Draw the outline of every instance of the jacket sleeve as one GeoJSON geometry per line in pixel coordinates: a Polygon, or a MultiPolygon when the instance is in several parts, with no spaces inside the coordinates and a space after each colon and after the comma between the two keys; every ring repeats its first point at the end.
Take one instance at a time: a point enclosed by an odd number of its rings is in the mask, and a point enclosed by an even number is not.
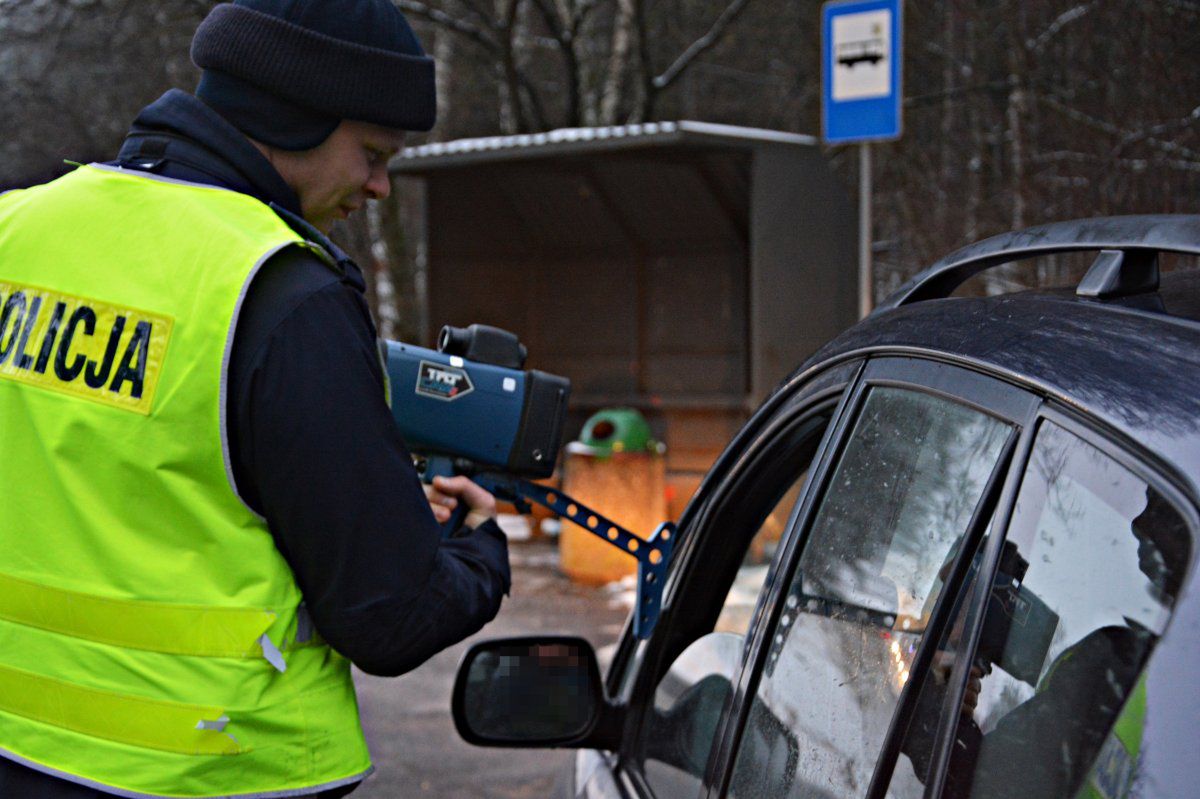
{"type": "Polygon", "coordinates": [[[511,582],[505,536],[492,521],[467,535],[443,541],[385,398],[375,335],[359,286],[298,251],[286,251],[268,261],[250,288],[235,334],[229,377],[229,438],[237,486],[245,501],[265,518],[278,547],[291,566],[317,629],[329,644],[369,674],[394,675],[409,671],[442,649],[474,633],[495,616],[511,582]]]}

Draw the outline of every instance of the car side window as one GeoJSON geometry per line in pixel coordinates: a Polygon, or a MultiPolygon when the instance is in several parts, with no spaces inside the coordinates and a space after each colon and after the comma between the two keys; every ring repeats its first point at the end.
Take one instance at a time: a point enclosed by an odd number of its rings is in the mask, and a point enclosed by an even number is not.
{"type": "MultiPolygon", "coordinates": [[[[672,797],[695,795],[699,791],[721,720],[728,707],[746,650],[746,638],[773,558],[808,474],[808,464],[829,418],[822,416],[817,423],[804,426],[799,439],[784,446],[793,462],[773,478],[779,482],[767,512],[753,515],[759,521],[746,532],[725,529],[720,532],[731,542],[742,541],[735,553],[742,559],[714,622],[675,659],[655,687],[640,740],[641,772],[653,796],[672,797]]],[[[720,590],[708,585],[706,591],[720,590]]]]}
{"type": "Polygon", "coordinates": [[[912,659],[921,640],[939,571],[958,546],[1012,430],[1007,423],[939,396],[891,386],[872,387],[817,508],[771,640],[759,684],[747,715],[734,765],[730,790],[733,797],[814,797],[859,796],[866,789],[912,659]]]}
{"type": "Polygon", "coordinates": [[[743,637],[747,634],[760,593],[788,521],[807,477],[808,470],[804,469],[799,475],[763,521],[745,553],[734,581],[727,594],[715,627],[715,631],[730,633],[743,637]]]}
{"type": "MultiPolygon", "coordinates": [[[[925,683],[892,779],[893,796],[920,797],[931,759],[929,730],[938,725],[932,714],[955,721],[944,795],[955,797],[1065,797],[1089,787],[1108,797],[1127,795],[1140,743],[1140,710],[1145,704],[1138,675],[1170,616],[1193,546],[1184,517],[1158,490],[1108,455],[1057,424],[1046,420],[1040,427],[999,560],[971,665],[968,700],[957,700],[935,680],[925,683]],[[960,706],[959,713],[948,712],[952,702],[960,706]]],[[[962,646],[951,642],[945,650],[958,652],[962,646]]]]}

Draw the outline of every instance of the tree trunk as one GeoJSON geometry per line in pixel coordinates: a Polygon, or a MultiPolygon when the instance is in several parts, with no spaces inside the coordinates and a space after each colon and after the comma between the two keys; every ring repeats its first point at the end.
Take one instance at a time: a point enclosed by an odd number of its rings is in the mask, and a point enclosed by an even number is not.
{"type": "Polygon", "coordinates": [[[521,132],[526,129],[520,93],[520,83],[514,44],[518,0],[498,0],[497,4],[500,15],[501,54],[496,66],[500,78],[499,109],[499,120],[502,133],[509,135],[521,132]]]}
{"type": "Polygon", "coordinates": [[[1025,50],[1020,21],[1023,12],[1019,8],[1010,10],[1010,33],[1008,47],[1008,73],[1007,78],[1008,90],[1006,110],[1006,118],[1009,164],[1010,228],[1016,230],[1026,227],[1025,189],[1024,182],[1025,173],[1023,120],[1025,113],[1026,96],[1024,84],[1024,66],[1022,56],[1025,50]]]}
{"type": "Polygon", "coordinates": [[[618,124],[618,114],[624,98],[624,88],[635,31],[634,6],[635,0],[618,0],[611,41],[611,49],[600,107],[599,124],[609,125],[618,124]]]}
{"type": "Polygon", "coordinates": [[[941,73],[942,91],[941,113],[938,144],[939,154],[936,223],[939,230],[949,230],[951,207],[949,200],[951,188],[954,184],[954,166],[957,150],[953,134],[956,105],[954,97],[955,75],[958,66],[955,33],[956,3],[942,3],[942,12],[944,16],[943,35],[943,60],[941,73]]]}
{"type": "Polygon", "coordinates": [[[439,32],[434,43],[433,50],[436,65],[435,82],[437,105],[438,125],[435,131],[442,131],[453,127],[454,113],[453,77],[455,73],[455,37],[447,32],[439,32]]]}
{"type": "Polygon", "coordinates": [[[391,305],[393,325],[389,337],[413,343],[420,342],[424,327],[422,312],[424,305],[423,282],[417,259],[413,257],[404,225],[403,193],[397,190],[386,200],[378,203],[380,240],[385,245],[386,253],[383,266],[389,277],[392,291],[391,305]]]}

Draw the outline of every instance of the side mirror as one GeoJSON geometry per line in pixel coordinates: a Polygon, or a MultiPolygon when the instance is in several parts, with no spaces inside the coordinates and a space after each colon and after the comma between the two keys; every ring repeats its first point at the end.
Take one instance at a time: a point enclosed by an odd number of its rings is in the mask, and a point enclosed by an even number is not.
{"type": "Polygon", "coordinates": [[[452,716],[460,736],[469,743],[485,746],[530,747],[579,746],[599,743],[598,728],[609,727],[606,701],[595,652],[587,641],[579,637],[549,636],[502,639],[477,643],[469,649],[459,667],[452,697],[452,716]]]}

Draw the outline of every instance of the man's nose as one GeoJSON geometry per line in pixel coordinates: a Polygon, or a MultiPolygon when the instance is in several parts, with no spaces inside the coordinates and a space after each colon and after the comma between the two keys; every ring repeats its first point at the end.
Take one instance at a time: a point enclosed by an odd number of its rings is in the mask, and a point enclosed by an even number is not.
{"type": "Polygon", "coordinates": [[[391,192],[391,185],[386,163],[374,169],[373,168],[371,174],[363,189],[372,199],[379,200],[387,199],[391,192]]]}

